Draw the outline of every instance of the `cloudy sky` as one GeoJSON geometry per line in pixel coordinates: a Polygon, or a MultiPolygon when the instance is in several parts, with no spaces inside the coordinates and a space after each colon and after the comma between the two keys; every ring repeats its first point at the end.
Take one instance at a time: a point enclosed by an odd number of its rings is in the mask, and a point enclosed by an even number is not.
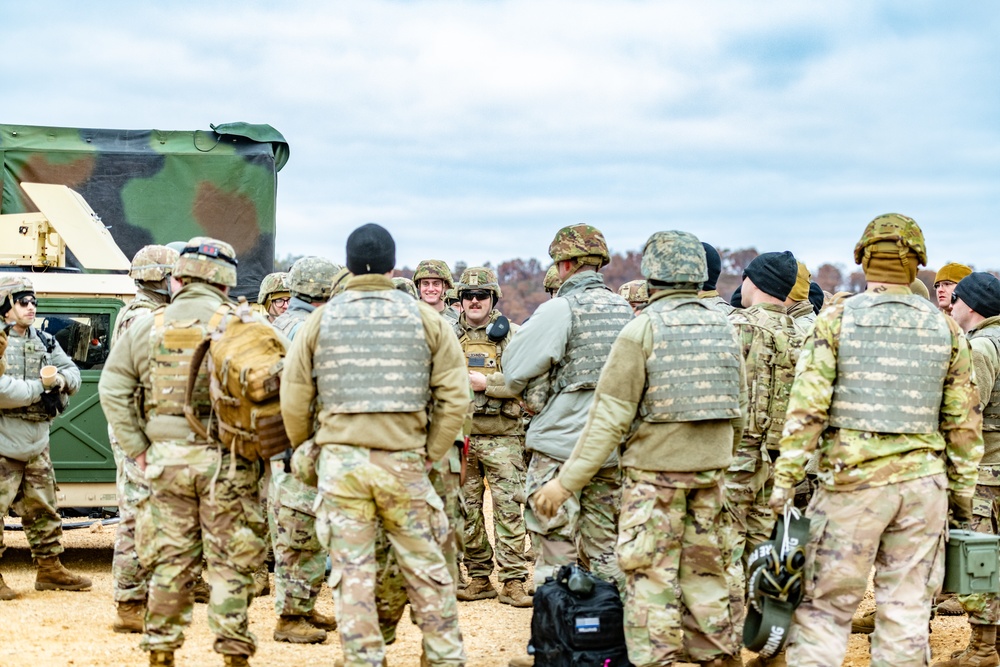
{"type": "Polygon", "coordinates": [[[874,216],[894,210],[915,217],[927,235],[930,267],[961,260],[982,268],[1000,268],[1000,6],[993,2],[668,2],[504,0],[455,2],[385,1],[97,2],[0,2],[4,68],[0,79],[1,123],[137,129],[207,129],[210,123],[241,121],[272,124],[290,141],[291,159],[279,175],[277,254],[323,254],[342,261],[344,240],[353,227],[374,220],[396,236],[400,267],[430,257],[476,263],[519,257],[546,259],[547,246],[558,227],[583,221],[601,227],[614,251],[637,250],[654,230],[683,228],[722,248],[790,249],[814,268],[821,262],[848,263],[860,230],[874,216]]]}

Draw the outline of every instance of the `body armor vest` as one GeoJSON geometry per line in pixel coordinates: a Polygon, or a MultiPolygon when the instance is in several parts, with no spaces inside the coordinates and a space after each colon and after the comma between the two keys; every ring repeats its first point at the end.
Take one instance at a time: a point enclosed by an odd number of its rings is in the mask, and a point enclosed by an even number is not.
{"type": "Polygon", "coordinates": [[[577,292],[564,296],[569,302],[572,314],[571,329],[565,354],[555,370],[553,383],[556,393],[594,389],[611,348],[618,334],[634,316],[631,306],[620,296],[603,287],[577,292]]]}
{"type": "MultiPolygon", "coordinates": [[[[481,373],[487,377],[502,370],[501,361],[503,352],[510,340],[513,329],[499,342],[494,342],[489,339],[485,328],[467,329],[458,320],[452,323],[467,361],[467,370],[481,373]]],[[[486,396],[485,392],[475,392],[473,404],[475,413],[493,416],[501,413],[510,418],[520,418],[521,412],[518,401],[513,399],[502,399],[486,396]]]]}
{"type": "Polygon", "coordinates": [[[830,426],[868,432],[896,434],[932,433],[938,430],[944,379],[949,369],[952,346],[951,334],[945,318],[927,300],[915,295],[874,295],[865,293],[845,301],[838,348],[837,377],[830,409],[830,426]]]}
{"type": "MultiPolygon", "coordinates": [[[[49,353],[57,344],[53,336],[30,326],[25,336],[17,336],[10,332],[5,357],[7,361],[6,375],[22,380],[39,379],[40,369],[49,363],[49,353]]],[[[29,421],[40,422],[52,420],[39,400],[29,406],[0,410],[0,415],[13,416],[29,421]]]]}
{"type": "Polygon", "coordinates": [[[745,322],[735,321],[736,327],[749,327],[752,331],[752,340],[747,357],[747,372],[749,388],[749,412],[745,433],[756,440],[762,440],[768,449],[777,449],[784,426],[791,388],[804,336],[790,316],[757,307],[751,307],[741,312],[745,322]]]}
{"type": "Polygon", "coordinates": [[[334,413],[345,414],[388,412],[418,412],[426,410],[431,397],[429,388],[431,356],[418,303],[399,290],[359,291],[350,290],[336,297],[324,307],[314,358],[319,397],[323,405],[334,413]]]}
{"type": "MultiPolygon", "coordinates": [[[[1000,431],[1000,374],[998,374],[990,393],[989,399],[983,410],[983,420],[982,431],[987,432],[993,432],[1000,431]]],[[[989,326],[975,332],[969,339],[982,338],[988,338],[1000,356],[1000,326],[989,326]]]]}
{"type": "Polygon", "coordinates": [[[646,422],[682,422],[737,418],[741,415],[739,404],[740,382],[740,350],[734,339],[732,328],[725,316],[703,300],[693,297],[652,301],[642,312],[649,317],[652,328],[652,354],[646,359],[647,388],[640,407],[640,417],[646,422]]]}
{"type": "Polygon", "coordinates": [[[112,337],[110,345],[113,346],[124,332],[137,317],[150,312],[159,307],[159,304],[138,294],[133,300],[119,311],[116,317],[115,328],[112,337]]]}
{"type": "Polygon", "coordinates": [[[312,311],[308,311],[300,308],[289,308],[286,312],[279,316],[271,325],[290,340],[292,340],[303,322],[308,318],[312,311]]]}
{"type": "MultiPolygon", "coordinates": [[[[191,363],[196,347],[215,331],[225,316],[231,312],[232,306],[226,303],[218,308],[206,324],[197,319],[165,321],[165,305],[153,311],[153,325],[150,330],[150,391],[146,400],[144,413],[150,418],[161,416],[184,416],[185,395],[191,363]]],[[[197,418],[205,418],[210,414],[209,377],[204,364],[199,373],[191,400],[197,418]]]]}

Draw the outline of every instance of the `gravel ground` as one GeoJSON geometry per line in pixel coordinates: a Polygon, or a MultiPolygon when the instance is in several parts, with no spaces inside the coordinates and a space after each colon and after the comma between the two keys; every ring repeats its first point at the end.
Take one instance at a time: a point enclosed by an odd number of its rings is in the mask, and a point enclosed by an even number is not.
{"type": "MultiPolygon", "coordinates": [[[[138,635],[119,635],[110,630],[115,617],[110,573],[114,526],[66,531],[64,562],[67,566],[90,577],[95,583],[90,592],[37,592],[33,587],[35,573],[22,532],[5,532],[4,540],[8,547],[2,561],[2,572],[7,583],[22,595],[17,601],[0,603],[0,667],[147,665],[147,655],[138,648],[138,635]]],[[[506,667],[508,659],[523,652],[530,634],[531,609],[515,609],[493,600],[459,604],[460,622],[471,667],[506,667]]],[[[336,632],[322,645],[300,646],[272,641],[275,619],[272,595],[254,601],[250,610],[251,628],[260,642],[253,664],[281,667],[300,667],[304,665],[330,665],[341,654],[336,632]]],[[[212,651],[212,637],[207,626],[205,605],[197,605],[184,647],[177,653],[177,664],[184,667],[222,665],[221,657],[212,651]]],[[[965,617],[942,617],[934,620],[931,644],[934,660],[947,659],[949,652],[966,644],[969,632],[965,617]]],[[[405,614],[396,643],[388,648],[387,659],[392,667],[415,667],[419,665],[420,633],[405,614]]],[[[868,641],[864,636],[852,635],[845,665],[856,667],[868,664],[868,641]]],[[[324,613],[333,613],[329,590],[324,586],[318,606],[324,613]]],[[[870,591],[862,605],[862,611],[873,608],[870,591]]],[[[745,661],[753,655],[744,651],[745,661]]]]}

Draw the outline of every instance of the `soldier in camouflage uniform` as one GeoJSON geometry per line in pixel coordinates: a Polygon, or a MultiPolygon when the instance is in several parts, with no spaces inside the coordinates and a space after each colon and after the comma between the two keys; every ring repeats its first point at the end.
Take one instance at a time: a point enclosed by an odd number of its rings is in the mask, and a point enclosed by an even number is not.
{"type": "Polygon", "coordinates": [[[770,503],[780,512],[791,499],[811,453],[820,443],[819,482],[807,511],[812,520],[811,540],[806,550],[805,597],[795,614],[786,657],[789,665],[840,665],[846,652],[851,616],[863,596],[873,564],[877,620],[871,646],[871,665],[904,667],[928,664],[928,621],[933,595],[942,585],[946,517],[950,506],[954,523],[970,522],[978,464],[983,452],[979,396],[972,382],[973,368],[969,347],[957,324],[908,289],[919,266],[927,261],[922,231],[911,218],[891,213],[871,221],[855,248],[855,259],[864,269],[868,290],[821,311],[803,348],[791,394],[770,503]]]}
{"type": "Polygon", "coordinates": [[[451,271],[447,264],[441,260],[428,259],[420,262],[414,272],[413,281],[419,293],[419,298],[451,321],[457,321],[460,309],[451,308],[447,302],[447,293],[455,288],[451,271]]]}
{"type": "MultiPolygon", "coordinates": [[[[198,344],[233,312],[227,294],[236,283],[236,258],[231,245],[208,237],[191,238],[174,266],[172,277],[183,284],[169,305],[154,310],[151,316],[136,319],[117,341],[110,354],[99,383],[100,403],[123,451],[144,470],[151,494],[139,504],[136,526],[136,547],[143,564],[151,573],[142,647],[150,652],[150,665],[174,665],[174,652],[183,644],[183,630],[190,622],[193,603],[191,589],[204,557],[207,564],[206,582],[212,587],[207,620],[215,638],[214,650],[223,655],[226,666],[243,667],[256,648],[256,639],[248,628],[247,607],[253,592],[253,574],[264,557],[266,524],[260,510],[258,488],[260,465],[224,448],[218,441],[200,439],[184,416],[185,401],[179,388],[187,385],[190,363],[198,344]]],[[[210,410],[207,375],[199,375],[191,401],[197,417],[207,422],[210,410]]]]}
{"type": "Polygon", "coordinates": [[[619,294],[628,301],[635,314],[638,314],[643,307],[647,304],[650,298],[646,280],[633,280],[622,285],[619,289],[619,294]]]}
{"type": "MultiPolygon", "coordinates": [[[[142,632],[146,606],[148,573],[139,560],[135,543],[136,508],[149,494],[149,487],[143,472],[132,458],[124,454],[109,424],[108,431],[109,439],[117,467],[116,481],[120,520],[117,528],[112,566],[114,600],[117,604],[117,617],[113,625],[114,631],[123,633],[142,632]]],[[[119,311],[110,345],[114,344],[136,319],[169,302],[171,290],[169,283],[171,271],[179,255],[177,251],[164,246],[150,245],[139,250],[133,258],[129,276],[135,280],[137,291],[135,298],[119,311]]]]}
{"type": "Polygon", "coordinates": [[[550,299],[554,297],[558,291],[562,283],[558,270],[555,264],[552,264],[546,271],[543,281],[543,287],[550,299]]]}
{"type": "Polygon", "coordinates": [[[703,247],[706,257],[708,279],[703,283],[699,292],[699,298],[707,300],[710,305],[726,315],[730,315],[736,308],[719,295],[716,285],[722,269],[721,257],[715,247],[702,241],[703,247]]]}
{"type": "Polygon", "coordinates": [[[291,295],[287,285],[287,272],[277,272],[266,275],[260,285],[257,302],[253,306],[252,310],[272,323],[288,309],[291,295]]]}
{"type": "MultiPolygon", "coordinates": [[[[65,407],[67,396],[79,390],[81,379],[80,372],[52,335],[34,328],[37,302],[32,284],[26,277],[13,276],[0,278],[0,316],[5,317],[7,345],[4,355],[5,371],[0,380],[0,523],[11,507],[20,515],[31,553],[38,566],[35,590],[87,590],[92,586],[89,579],[69,572],[60,562],[62,521],[57,512],[55,477],[49,452],[49,430],[55,406],[65,407]],[[54,365],[59,372],[52,386],[43,387],[40,377],[41,367],[54,365]]],[[[0,577],[0,600],[12,600],[18,596],[0,577]]],[[[2,528],[0,524],[0,556],[4,551],[2,528]]]]}
{"type": "MultiPolygon", "coordinates": [[[[317,491],[290,473],[288,465],[291,452],[272,458],[268,494],[270,536],[275,556],[275,610],[279,617],[273,636],[276,641],[296,643],[318,643],[326,640],[328,631],[336,629],[336,620],[317,611],[315,605],[326,570],[326,549],[317,538],[315,508],[317,491]]],[[[292,341],[311,313],[328,301],[332,294],[334,281],[342,267],[324,258],[311,256],[297,260],[290,269],[287,282],[292,295],[288,310],[272,324],[292,341]]]]}
{"type": "Polygon", "coordinates": [[[802,340],[783,303],[796,281],[797,264],[791,253],[786,251],[760,254],[746,268],[741,289],[743,308],[728,316],[736,329],[745,362],[749,396],[747,420],[740,444],[726,475],[726,491],[733,527],[727,534],[727,553],[730,557],[729,570],[734,617],[737,627],[742,627],[746,586],[745,576],[750,552],[760,543],[770,538],[775,516],[767,504],[771,483],[771,460],[776,457],[791,385],[802,340]]]}
{"type": "Polygon", "coordinates": [[[610,261],[606,243],[600,231],[590,225],[576,225],[560,229],[548,249],[563,281],[557,297],[541,304],[514,337],[505,351],[504,379],[509,392],[523,393],[532,381],[540,381],[548,393],[526,434],[526,447],[531,453],[525,485],[526,498],[525,520],[536,556],[534,580],[542,582],[562,565],[581,561],[600,577],[624,589],[624,578],[614,555],[621,485],[621,478],[616,451],[610,454],[597,474],[550,519],[539,517],[534,508],[534,494],[555,475],[572,451],[583,424],[581,418],[590,408],[599,375],[616,336],[634,316],[627,302],[607,287],[599,270],[610,261]]]}
{"type": "Polygon", "coordinates": [[[404,277],[393,277],[392,280],[395,289],[402,291],[415,299],[419,299],[416,287],[413,281],[404,277]]]}
{"type": "Polygon", "coordinates": [[[347,266],[354,274],[343,292],[305,322],[286,362],[281,389],[281,405],[292,446],[300,446],[313,432],[312,423],[319,423],[312,441],[319,447],[317,516],[320,541],[329,547],[332,566],[329,582],[334,598],[345,662],[350,667],[381,666],[385,647],[373,602],[376,572],[375,547],[379,520],[387,533],[406,584],[414,617],[423,632],[423,663],[430,665],[465,665],[465,655],[458,624],[453,580],[441,551],[448,534],[447,516],[424,471],[452,447],[470,402],[467,374],[457,339],[447,322],[431,307],[395,291],[389,278],[395,262],[395,245],[387,230],[369,223],[353,231],[347,241],[347,266]]]}
{"type": "Polygon", "coordinates": [[[945,265],[936,273],[933,285],[935,291],[936,301],[939,309],[946,314],[951,314],[952,302],[951,298],[954,290],[958,283],[967,276],[972,273],[972,269],[964,264],[956,263],[949,263],[945,265]]]}
{"type": "Polygon", "coordinates": [[[442,315],[456,320],[459,314],[460,315],[462,310],[461,303],[457,296],[457,291],[453,288],[446,291],[444,300],[446,304],[453,312],[453,314],[443,311],[442,315]]]}
{"type": "MultiPolygon", "coordinates": [[[[982,433],[984,442],[984,453],[979,465],[978,479],[973,500],[972,530],[997,535],[1000,519],[1000,280],[991,274],[976,272],[962,279],[953,291],[952,316],[966,334],[970,344],[983,419],[982,433]]],[[[995,667],[1000,664],[997,648],[997,627],[1000,622],[1000,597],[996,594],[976,594],[957,598],[969,618],[971,629],[969,645],[948,661],[939,663],[934,667],[995,667]]]]}
{"type": "Polygon", "coordinates": [[[466,506],[465,544],[465,563],[471,581],[458,591],[458,599],[466,601],[498,597],[489,579],[494,569],[494,552],[488,540],[488,531],[483,514],[484,481],[488,483],[492,499],[496,563],[501,584],[500,602],[518,607],[531,607],[531,597],[526,593],[525,584],[528,575],[527,558],[524,552],[525,530],[521,501],[525,476],[524,433],[518,396],[505,388],[503,370],[503,354],[518,326],[510,323],[495,306],[502,295],[495,271],[485,267],[470,267],[463,272],[457,288],[464,310],[454,327],[466,358],[471,386],[475,393],[473,426],[468,455],[466,480],[463,489],[466,506]]]}
{"type": "Polygon", "coordinates": [[[536,494],[536,509],[550,517],[565,500],[583,487],[624,439],[621,462],[625,474],[616,556],[625,576],[625,630],[630,662],[638,667],[686,662],[717,665],[741,665],[739,647],[732,625],[721,532],[724,525],[724,474],[741,433],[747,398],[742,358],[734,329],[724,316],[696,295],[706,275],[704,254],[696,237],[684,231],[655,232],[644,246],[641,268],[649,281],[650,303],[618,336],[602,372],[586,424],[571,457],[557,475],[536,494]]]}

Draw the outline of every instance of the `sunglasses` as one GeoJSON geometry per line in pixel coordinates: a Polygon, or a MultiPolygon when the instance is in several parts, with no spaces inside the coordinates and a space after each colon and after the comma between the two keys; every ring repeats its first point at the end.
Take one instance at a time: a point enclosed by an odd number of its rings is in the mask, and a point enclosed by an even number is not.
{"type": "Polygon", "coordinates": [[[950,297],[950,301],[953,305],[954,304],[956,303],[959,297],[955,292],[953,292],[950,297]]]}
{"type": "Polygon", "coordinates": [[[484,290],[479,290],[475,291],[465,291],[461,293],[461,298],[464,300],[473,300],[484,301],[489,299],[492,293],[484,290]]]}
{"type": "Polygon", "coordinates": [[[26,307],[30,305],[37,305],[37,300],[33,297],[22,297],[17,300],[17,304],[22,307],[26,307]]]}

